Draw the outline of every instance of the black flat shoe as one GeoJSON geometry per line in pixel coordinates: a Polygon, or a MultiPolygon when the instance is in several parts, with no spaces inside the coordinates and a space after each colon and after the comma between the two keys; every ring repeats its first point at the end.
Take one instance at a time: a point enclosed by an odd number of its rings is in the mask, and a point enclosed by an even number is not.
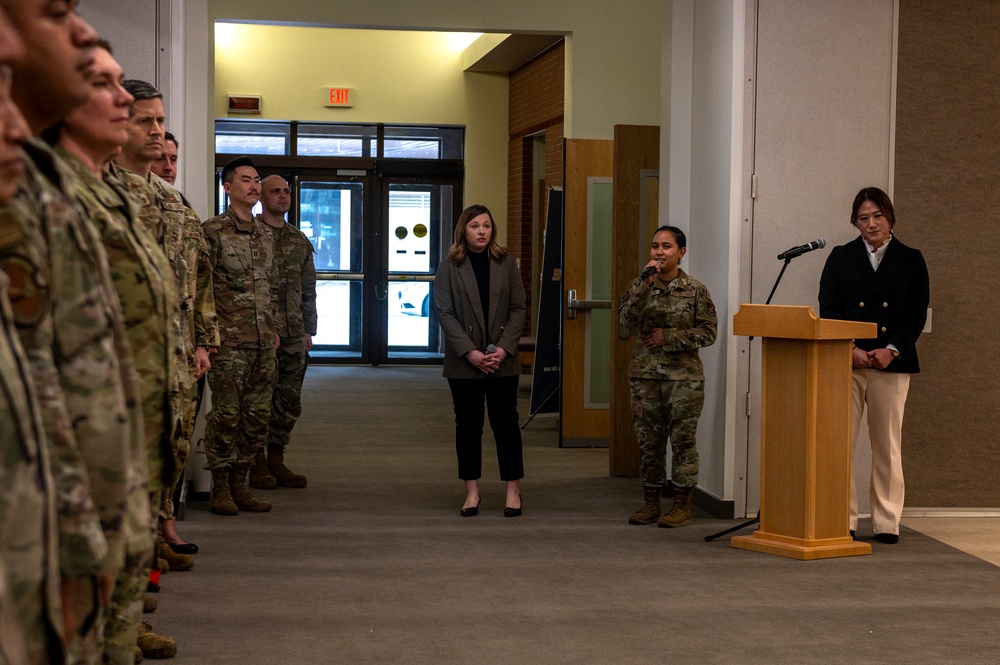
{"type": "Polygon", "coordinates": [[[478,513],[479,504],[481,503],[481,495],[476,506],[468,508],[462,508],[460,511],[460,515],[463,517],[469,517],[476,516],[478,513]]]}
{"type": "Polygon", "coordinates": [[[896,534],[891,534],[879,533],[874,536],[877,541],[887,544],[896,544],[900,537],[896,534]]]}
{"type": "Polygon", "coordinates": [[[195,544],[191,543],[176,544],[168,544],[168,545],[175,553],[188,555],[195,554],[199,551],[199,547],[195,544]]]}
{"type": "MultiPolygon", "coordinates": [[[[520,507],[516,508],[506,507],[504,509],[504,517],[518,517],[522,515],[522,508],[520,507]]],[[[520,494],[519,497],[520,500],[520,494]]]]}
{"type": "Polygon", "coordinates": [[[856,531],[854,530],[850,530],[850,532],[849,532],[852,539],[856,541],[857,540],[856,535],[856,531]]]}

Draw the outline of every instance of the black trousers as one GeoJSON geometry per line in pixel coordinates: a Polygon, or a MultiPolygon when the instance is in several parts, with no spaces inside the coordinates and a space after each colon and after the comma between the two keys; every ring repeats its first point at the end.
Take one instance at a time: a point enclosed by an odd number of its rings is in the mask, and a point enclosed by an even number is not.
{"type": "Polygon", "coordinates": [[[524,476],[523,467],[522,444],[517,406],[518,375],[508,377],[477,379],[449,379],[454,405],[456,428],[456,449],[459,467],[459,477],[463,480],[478,480],[482,474],[482,438],[484,422],[484,402],[488,411],[490,426],[495,437],[501,481],[518,480],[524,476]]]}

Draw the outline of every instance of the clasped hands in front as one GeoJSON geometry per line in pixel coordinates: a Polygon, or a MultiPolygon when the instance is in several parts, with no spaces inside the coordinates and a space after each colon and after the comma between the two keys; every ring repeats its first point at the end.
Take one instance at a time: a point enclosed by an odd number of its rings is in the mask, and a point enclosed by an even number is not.
{"type": "Polygon", "coordinates": [[[886,348],[875,349],[870,351],[866,351],[854,346],[852,353],[852,366],[857,369],[866,368],[885,369],[892,361],[895,357],[890,349],[886,348]]]}
{"type": "Polygon", "coordinates": [[[484,373],[489,374],[496,372],[502,362],[505,358],[507,354],[505,350],[500,347],[493,353],[487,354],[477,350],[470,351],[466,357],[469,362],[484,373]]]}

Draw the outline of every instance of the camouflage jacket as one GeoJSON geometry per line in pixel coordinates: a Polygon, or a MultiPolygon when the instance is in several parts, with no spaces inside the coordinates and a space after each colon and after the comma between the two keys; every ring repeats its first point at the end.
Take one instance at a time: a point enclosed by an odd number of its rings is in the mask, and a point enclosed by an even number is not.
{"type": "Polygon", "coordinates": [[[316,275],[313,258],[314,250],[312,242],[298,229],[287,222],[280,228],[269,227],[261,215],[256,219],[263,225],[268,227],[274,237],[275,269],[278,305],[275,311],[275,326],[280,338],[301,338],[307,335],[317,335],[316,284],[316,275]]]}
{"type": "Polygon", "coordinates": [[[209,246],[221,345],[226,347],[261,348],[273,347],[276,334],[274,315],[278,308],[273,256],[274,248],[272,235],[265,225],[255,219],[241,220],[231,206],[226,212],[205,222],[203,229],[209,246]]]}
{"type": "MultiPolygon", "coordinates": [[[[58,634],[61,628],[58,612],[59,586],[59,565],[54,482],[50,470],[39,406],[35,397],[28,361],[19,342],[7,296],[8,281],[4,273],[0,272],[0,635],[9,629],[21,630],[21,626],[47,609],[50,628],[58,634]],[[2,621],[17,617],[19,610],[26,612],[14,626],[3,626],[2,621]],[[26,593],[34,594],[41,584],[44,596],[25,597],[26,593]]],[[[5,653],[6,643],[0,650],[0,663],[5,653]]]]}
{"type": "Polygon", "coordinates": [[[681,270],[676,278],[666,284],[656,278],[650,287],[637,278],[622,297],[619,307],[619,320],[621,324],[640,333],[634,347],[629,370],[629,377],[666,380],[704,380],[704,371],[697,349],[713,345],[717,335],[717,319],[715,307],[705,286],[681,270]],[[662,329],[663,345],[651,349],[646,348],[642,338],[657,328],[662,329]]]}
{"type": "Polygon", "coordinates": [[[198,346],[213,348],[219,345],[218,325],[215,306],[212,274],[209,263],[208,248],[199,217],[184,201],[183,195],[152,172],[147,181],[136,174],[112,163],[111,174],[125,185],[140,208],[139,216],[165,254],[173,270],[180,302],[180,334],[186,365],[183,389],[195,382],[194,350],[198,346]]]}
{"type": "MultiPolygon", "coordinates": [[[[186,371],[186,360],[178,340],[180,311],[171,267],[150,233],[137,218],[137,209],[124,185],[109,173],[104,181],[96,177],[83,162],[61,149],[56,149],[77,175],[79,183],[73,194],[102,240],[110,265],[111,276],[122,311],[133,359],[140,381],[145,437],[140,446],[123,452],[132,473],[130,493],[148,483],[148,490],[156,491],[173,479],[173,445],[181,408],[180,372],[186,371]]],[[[128,534],[137,538],[130,544],[136,548],[144,542],[139,534],[128,534]]]]}
{"type": "Polygon", "coordinates": [[[120,530],[128,489],[126,469],[119,448],[108,443],[143,440],[138,386],[118,301],[109,273],[107,257],[98,237],[75,202],[65,194],[80,186],[72,172],[44,144],[33,140],[27,146],[26,173],[17,197],[0,210],[0,265],[12,280],[11,301],[18,332],[29,360],[40,406],[57,492],[61,568],[64,575],[88,575],[115,567],[105,560],[108,549],[104,534],[120,530]]]}

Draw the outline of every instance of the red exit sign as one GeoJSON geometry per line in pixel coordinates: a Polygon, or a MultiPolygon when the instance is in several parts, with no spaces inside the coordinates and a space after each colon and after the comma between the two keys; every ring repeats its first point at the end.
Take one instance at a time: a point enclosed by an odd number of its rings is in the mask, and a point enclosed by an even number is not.
{"type": "Polygon", "coordinates": [[[357,93],[355,89],[351,88],[338,88],[332,87],[326,89],[326,93],[325,106],[330,107],[352,107],[355,105],[357,93]]]}

